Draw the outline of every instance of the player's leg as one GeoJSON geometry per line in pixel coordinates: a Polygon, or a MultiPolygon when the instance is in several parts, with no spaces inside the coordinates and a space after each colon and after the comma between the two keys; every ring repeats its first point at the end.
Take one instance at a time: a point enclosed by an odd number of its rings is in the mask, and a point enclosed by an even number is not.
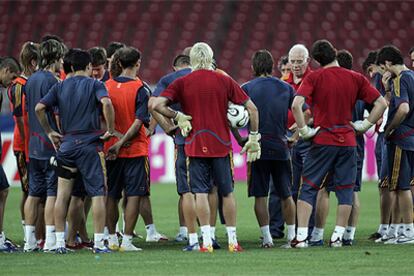
{"type": "Polygon", "coordinates": [[[275,239],[283,238],[284,236],[284,221],[282,213],[282,209],[281,198],[278,196],[273,184],[273,180],[272,178],[270,179],[269,188],[268,211],[269,213],[269,225],[270,231],[272,238],[277,238],[275,239]]]}
{"type": "MultiPolygon", "coordinates": [[[[7,179],[2,177],[0,181],[0,252],[11,252],[16,251],[15,247],[11,244],[10,243],[6,243],[6,237],[3,231],[3,227],[4,217],[5,207],[8,194],[8,186],[7,179]],[[3,181],[5,180],[6,182],[3,181]]],[[[2,167],[1,170],[3,170],[2,167]]]]}
{"type": "Polygon", "coordinates": [[[177,192],[179,196],[178,206],[179,226],[179,233],[175,236],[175,241],[180,242],[188,240],[188,231],[185,210],[185,203],[184,194],[189,192],[190,190],[187,183],[187,175],[186,162],[186,158],[183,145],[176,145],[175,152],[175,172],[177,188],[177,192]]]}
{"type": "Polygon", "coordinates": [[[36,239],[41,246],[39,247],[43,248],[44,243],[45,239],[45,227],[44,214],[45,204],[45,200],[41,199],[39,202],[38,206],[36,223],[35,226],[35,235],[36,239]]]}
{"type": "Polygon", "coordinates": [[[216,240],[215,233],[217,217],[219,200],[219,195],[217,190],[217,186],[213,185],[215,184],[213,183],[212,189],[208,196],[209,205],[210,211],[210,224],[211,236],[213,244],[213,248],[216,249],[220,249],[220,245],[218,244],[216,240]]]}
{"type": "Polygon", "coordinates": [[[51,165],[49,160],[43,161],[43,167],[46,185],[47,185],[47,195],[45,205],[45,211],[44,211],[46,235],[45,244],[43,249],[45,252],[53,250],[56,248],[56,240],[54,214],[55,214],[54,210],[55,206],[57,191],[57,178],[55,168],[51,165]]]}
{"type": "Polygon", "coordinates": [[[71,249],[78,249],[80,248],[76,238],[78,229],[80,228],[80,224],[83,216],[83,202],[81,197],[76,196],[72,193],[68,209],[67,219],[68,225],[66,242],[66,246],[71,249]]]}
{"type": "Polygon", "coordinates": [[[360,212],[360,206],[359,191],[354,190],[353,197],[353,203],[351,213],[348,221],[348,225],[346,228],[343,238],[343,245],[352,245],[355,236],[356,228],[357,225],[360,212]]]}
{"type": "Polygon", "coordinates": [[[17,167],[20,179],[22,192],[22,195],[20,203],[20,210],[22,222],[23,230],[24,231],[25,220],[24,217],[24,206],[28,196],[28,184],[27,165],[24,152],[25,151],[15,151],[14,154],[15,154],[17,167]]]}

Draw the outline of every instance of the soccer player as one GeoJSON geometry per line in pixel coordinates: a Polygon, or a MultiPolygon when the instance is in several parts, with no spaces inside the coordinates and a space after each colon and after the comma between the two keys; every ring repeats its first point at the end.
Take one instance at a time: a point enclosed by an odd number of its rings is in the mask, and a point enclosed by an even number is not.
{"type": "Polygon", "coordinates": [[[293,102],[292,107],[293,112],[300,136],[304,139],[313,139],[311,148],[307,155],[303,170],[303,184],[300,190],[297,205],[298,228],[296,238],[291,242],[292,247],[302,248],[307,247],[308,223],[313,209],[312,205],[324,178],[328,172],[333,171],[334,177],[334,187],[338,200],[336,227],[330,240],[330,245],[334,247],[342,246],[342,238],[348,221],[352,206],[353,188],[357,170],[356,165],[356,143],[354,129],[361,133],[369,129],[382,115],[387,105],[384,99],[375,88],[371,86],[367,79],[358,73],[339,67],[336,57],[336,51],[330,42],[326,40],[318,40],[312,45],[312,57],[323,67],[318,70],[309,74],[303,81],[293,102]],[[351,124],[352,112],[358,98],[374,106],[368,118],[363,121],[357,121],[351,124]],[[315,129],[306,125],[302,108],[306,98],[312,103],[315,129]]]}
{"type": "MultiPolygon", "coordinates": [[[[27,164],[26,160],[27,154],[26,146],[28,145],[27,137],[28,133],[28,126],[24,93],[25,86],[28,78],[35,72],[40,56],[39,49],[39,45],[32,42],[26,42],[22,47],[20,54],[20,61],[23,68],[22,74],[14,80],[12,85],[8,88],[8,95],[10,102],[11,110],[14,118],[15,124],[13,140],[13,150],[16,158],[16,162],[21,184],[22,196],[20,207],[23,229],[25,224],[24,219],[24,207],[28,194],[28,185],[27,164]]],[[[42,232],[43,229],[37,229],[38,238],[43,237],[42,232]]],[[[42,213],[43,205],[39,204],[39,212],[42,213]]],[[[43,222],[43,218],[39,218],[37,219],[43,222]]]]}
{"type": "MultiPolygon", "coordinates": [[[[378,54],[377,63],[383,70],[392,75],[393,79],[390,86],[390,82],[384,81],[384,87],[386,92],[391,92],[391,96],[388,117],[385,129],[384,136],[387,141],[388,166],[389,178],[389,187],[391,198],[391,206],[397,205],[403,224],[403,233],[396,241],[397,244],[414,243],[413,214],[413,199],[410,187],[414,173],[414,135],[412,130],[414,126],[414,72],[406,67],[403,61],[403,57],[399,49],[391,45],[383,47],[378,54]]],[[[400,222],[400,217],[392,217],[392,224],[400,222]]],[[[394,236],[397,236],[398,229],[395,229],[394,236]]]]}
{"type": "MultiPolygon", "coordinates": [[[[179,242],[188,240],[188,233],[193,236],[196,232],[195,225],[196,215],[192,206],[194,206],[194,198],[187,183],[186,166],[186,158],[184,150],[184,138],[178,131],[174,136],[174,142],[176,146],[176,153],[175,168],[177,188],[177,192],[180,196],[178,204],[179,223],[180,225],[179,232],[176,237],[175,240],[179,242]]],[[[190,60],[188,56],[180,54],[175,57],[173,63],[173,68],[174,72],[168,74],[160,79],[149,101],[149,109],[152,115],[155,119],[150,131],[152,133],[155,126],[158,122],[165,132],[170,135],[174,134],[177,127],[171,120],[154,111],[153,105],[155,97],[157,97],[175,80],[190,73],[191,73],[190,60]]],[[[176,104],[171,107],[175,110],[180,110],[180,106],[176,104]]]]}
{"type": "Polygon", "coordinates": [[[106,86],[114,106],[115,114],[115,131],[120,133],[119,138],[112,138],[105,143],[105,151],[109,160],[107,161],[108,177],[107,223],[109,230],[109,248],[113,250],[128,251],[139,251],[143,249],[135,247],[132,243],[133,231],[135,227],[139,212],[141,199],[148,197],[150,192],[148,151],[149,141],[144,127],[149,125],[148,101],[151,91],[147,84],[136,77],[141,64],[141,54],[137,49],[130,47],[125,47],[117,51],[119,65],[122,69],[122,74],[106,82],[106,86]],[[122,195],[123,189],[127,199],[124,213],[125,221],[125,228],[122,243],[119,248],[118,238],[115,233],[115,226],[119,216],[118,212],[118,202],[122,195]]]}
{"type": "Polygon", "coordinates": [[[107,68],[111,69],[111,64],[113,56],[117,50],[121,48],[126,47],[126,45],[125,44],[120,42],[113,41],[109,43],[106,49],[107,61],[107,68]]]}
{"type": "Polygon", "coordinates": [[[58,179],[58,191],[55,209],[56,237],[56,253],[61,254],[67,253],[64,237],[65,221],[68,206],[75,178],[79,170],[82,177],[86,192],[92,197],[92,204],[95,233],[93,253],[106,253],[111,251],[103,245],[103,231],[106,216],[105,207],[105,189],[106,183],[104,154],[102,150],[102,140],[106,140],[114,135],[114,111],[106,89],[103,83],[89,77],[91,73],[91,59],[88,52],[81,50],[74,50],[72,57],[73,76],[53,86],[36,106],[36,114],[41,125],[54,145],[58,149],[56,154],[58,179]],[[52,129],[46,115],[46,111],[54,106],[58,107],[61,120],[61,134],[52,129]],[[107,128],[103,135],[100,124],[100,103],[101,105],[107,128]]]}
{"type": "MultiPolygon", "coordinates": [[[[223,207],[227,231],[230,252],[237,252],[243,250],[237,241],[236,232],[236,210],[233,192],[233,180],[231,166],[231,144],[227,116],[227,112],[229,101],[238,104],[244,104],[250,115],[250,132],[248,140],[243,149],[247,154],[248,161],[252,162],[260,158],[260,149],[258,127],[258,115],[256,107],[248,97],[231,78],[213,71],[213,51],[206,43],[200,42],[191,47],[190,58],[192,73],[178,79],[168,86],[155,101],[155,110],[163,115],[176,121],[185,139],[185,151],[187,158],[188,185],[196,196],[196,212],[200,222],[203,239],[203,245],[199,250],[203,252],[213,252],[210,224],[210,210],[208,200],[208,194],[212,188],[211,176],[223,197],[223,207]],[[180,103],[182,112],[169,109],[168,104],[180,103]]],[[[190,244],[194,248],[198,248],[198,243],[190,244]]]]}
{"type": "MultiPolygon", "coordinates": [[[[55,155],[55,149],[40,124],[35,114],[35,106],[39,101],[58,80],[55,74],[60,71],[63,54],[63,46],[57,40],[52,39],[41,42],[40,49],[40,69],[31,76],[27,81],[25,88],[25,95],[28,107],[27,109],[29,121],[29,195],[26,201],[25,208],[25,242],[24,251],[29,252],[37,250],[35,234],[35,224],[38,215],[37,211],[40,201],[46,197],[45,209],[46,239],[43,250],[47,252],[55,249],[55,244],[54,207],[56,196],[56,184],[57,180],[54,170],[49,161],[51,157],[55,155]]],[[[47,113],[47,117],[52,127],[56,132],[58,130],[54,112],[50,109],[47,113]]]]}
{"type": "Polygon", "coordinates": [[[286,136],[287,132],[286,130],[288,110],[292,103],[295,91],[290,85],[272,76],[274,62],[271,53],[266,50],[260,50],[253,55],[252,62],[252,67],[256,78],[243,85],[242,88],[251,99],[258,109],[260,121],[259,126],[259,131],[262,135],[261,144],[261,156],[259,160],[249,163],[248,193],[249,197],[255,197],[255,204],[254,209],[263,237],[262,248],[268,248],[273,247],[273,242],[269,227],[269,214],[267,204],[267,198],[269,195],[269,183],[271,178],[277,195],[282,199],[282,212],[287,225],[287,235],[288,245],[295,236],[295,204],[292,197],[291,187],[292,177],[290,155],[286,136]]]}
{"type": "Polygon", "coordinates": [[[413,47],[409,50],[409,54],[411,62],[411,65],[414,69],[414,47],[413,47]]]}
{"type": "MultiPolygon", "coordinates": [[[[13,252],[17,250],[14,245],[7,241],[6,242],[6,237],[3,231],[3,226],[5,207],[8,194],[8,190],[9,186],[7,179],[2,166],[0,164],[0,252],[13,252]]],[[[5,88],[9,87],[14,79],[17,78],[21,71],[21,69],[17,61],[13,58],[9,57],[0,58],[0,85],[5,88]]],[[[0,105],[1,107],[2,97],[0,94],[0,105]]],[[[0,140],[0,154],[1,152],[1,138],[0,140]]]]}
{"type": "MultiPolygon", "coordinates": [[[[362,179],[362,170],[364,158],[364,153],[365,141],[363,135],[356,135],[357,145],[357,171],[354,188],[352,209],[344,235],[342,240],[344,245],[352,245],[354,239],[358,217],[359,217],[360,203],[358,193],[361,189],[362,179]]],[[[333,178],[331,172],[324,181],[323,188],[318,193],[316,207],[315,226],[312,232],[310,240],[310,245],[316,246],[323,245],[323,234],[327,216],[329,211],[329,193],[334,192],[333,185],[333,178]]],[[[339,50],[337,54],[337,59],[339,66],[351,70],[353,65],[353,58],[350,52],[346,50],[339,50]]],[[[365,105],[363,101],[357,100],[355,107],[352,114],[353,121],[363,120],[364,118],[365,105]]]]}
{"type": "Polygon", "coordinates": [[[105,66],[107,62],[107,57],[106,50],[102,47],[94,47],[88,50],[88,51],[91,56],[92,60],[92,77],[101,81],[106,82],[110,77],[109,71],[107,70],[106,70],[105,66]]]}
{"type": "Polygon", "coordinates": [[[289,64],[289,60],[288,56],[282,56],[279,60],[277,66],[278,69],[280,73],[281,74],[280,79],[285,81],[288,79],[291,72],[291,65],[289,64]]]}

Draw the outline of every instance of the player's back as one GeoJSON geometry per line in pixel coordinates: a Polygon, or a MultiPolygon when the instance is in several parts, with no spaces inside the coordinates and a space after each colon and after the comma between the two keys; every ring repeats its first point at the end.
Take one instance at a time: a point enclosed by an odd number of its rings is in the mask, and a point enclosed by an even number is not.
{"type": "MultiPolygon", "coordinates": [[[[42,97],[47,94],[51,87],[58,82],[58,80],[53,73],[45,70],[39,70],[29,77],[26,83],[25,90],[25,94],[26,96],[30,138],[29,143],[29,157],[43,160],[48,159],[55,153],[54,147],[53,147],[38,120],[35,111],[35,107],[42,97]]],[[[47,112],[47,115],[49,123],[53,129],[57,130],[54,114],[51,112],[47,112]]]]}

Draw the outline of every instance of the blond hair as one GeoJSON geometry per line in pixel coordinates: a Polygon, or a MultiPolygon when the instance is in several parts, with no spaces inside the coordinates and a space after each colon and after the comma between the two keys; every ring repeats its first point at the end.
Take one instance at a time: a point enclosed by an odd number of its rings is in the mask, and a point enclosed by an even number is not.
{"type": "Polygon", "coordinates": [[[202,69],[213,70],[213,51],[210,46],[206,43],[202,42],[198,42],[192,46],[190,53],[190,64],[193,71],[202,69]]]}

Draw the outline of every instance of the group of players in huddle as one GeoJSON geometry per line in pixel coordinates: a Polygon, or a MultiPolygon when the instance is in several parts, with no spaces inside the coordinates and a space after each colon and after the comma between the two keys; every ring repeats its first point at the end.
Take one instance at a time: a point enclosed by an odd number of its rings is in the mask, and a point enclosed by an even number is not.
{"type": "MultiPolygon", "coordinates": [[[[381,225],[372,238],[379,242],[398,244],[414,243],[412,186],[414,182],[414,72],[405,67],[401,51],[390,45],[370,53],[362,67],[373,81],[352,70],[352,55],[346,50],[337,51],[328,40],[317,40],[310,51],[302,44],[293,45],[287,56],[279,60],[280,79],[273,76],[274,60],[269,50],[258,50],[252,57],[253,79],[241,86],[217,66],[212,49],[203,41],[187,48],[173,59],[173,72],[161,78],[153,92],[138,76],[142,54],[136,49],[117,42],[110,43],[107,49],[95,47],[86,51],[78,48],[68,49],[57,36],[45,36],[40,44],[28,42],[23,45],[19,62],[10,56],[0,60],[0,82],[7,90],[16,124],[13,145],[23,189],[21,212],[26,252],[43,251],[64,254],[71,249],[91,248],[95,254],[116,251],[141,251],[132,242],[137,219],[141,214],[146,226],[146,242],[156,242],[168,239],[156,230],[152,217],[150,190],[148,151],[149,140],[158,125],[173,138],[176,148],[176,175],[180,231],[174,240],[188,242],[183,251],[212,252],[220,247],[215,236],[217,213],[226,228],[229,252],[244,251],[237,240],[232,153],[230,131],[247,155],[248,169],[248,196],[255,198],[254,210],[261,231],[263,248],[274,247],[273,238],[284,238],[284,224],[287,228],[285,248],[300,248],[323,245],[324,226],[328,212],[329,192],[335,192],[338,202],[336,225],[329,242],[330,247],[352,245],[358,220],[365,132],[375,125],[377,133],[377,161],[380,173],[381,225]],[[244,106],[249,114],[248,137],[243,137],[236,128],[228,127],[227,110],[230,103],[244,106]],[[93,215],[94,239],[89,241],[85,223],[91,206],[93,215]],[[122,198],[123,231],[118,230],[119,204],[122,198]],[[321,67],[312,71],[309,65],[312,57],[321,67]],[[201,243],[197,233],[197,224],[201,230],[201,243]]],[[[8,182],[1,168],[0,207],[0,251],[12,252],[17,249],[2,231],[8,182]]]]}

